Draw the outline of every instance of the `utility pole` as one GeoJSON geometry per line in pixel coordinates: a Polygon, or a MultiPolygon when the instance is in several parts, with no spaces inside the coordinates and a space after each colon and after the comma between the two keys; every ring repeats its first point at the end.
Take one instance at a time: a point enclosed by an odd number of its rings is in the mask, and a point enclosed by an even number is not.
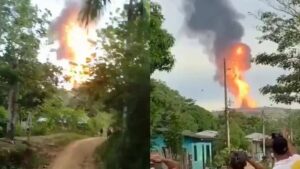
{"type": "Polygon", "coordinates": [[[28,113],[27,122],[27,126],[26,130],[27,134],[27,141],[29,144],[30,140],[31,132],[32,121],[32,117],[31,112],[28,113]]]}
{"type": "Polygon", "coordinates": [[[123,118],[122,116],[123,120],[123,132],[124,134],[127,127],[126,121],[127,113],[127,107],[125,103],[125,102],[124,100],[123,114],[123,118]]]}
{"type": "Polygon", "coordinates": [[[262,130],[263,134],[263,155],[265,156],[266,155],[265,142],[265,118],[264,113],[264,109],[263,107],[262,114],[262,128],[263,132],[262,130]]]}
{"type": "Polygon", "coordinates": [[[290,127],[289,125],[290,131],[290,141],[293,142],[293,118],[294,114],[291,109],[290,107],[289,110],[289,123],[290,127]]]}
{"type": "Polygon", "coordinates": [[[230,152],[230,133],[229,118],[228,106],[227,101],[227,73],[226,58],[224,58],[224,91],[225,107],[224,112],[226,120],[226,126],[227,142],[227,146],[230,152]]]}

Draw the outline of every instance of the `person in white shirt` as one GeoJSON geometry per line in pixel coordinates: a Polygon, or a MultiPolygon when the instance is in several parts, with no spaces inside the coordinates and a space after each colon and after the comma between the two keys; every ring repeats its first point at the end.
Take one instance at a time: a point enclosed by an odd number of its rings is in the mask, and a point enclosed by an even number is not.
{"type": "Polygon", "coordinates": [[[273,132],[272,136],[273,144],[272,142],[272,147],[274,155],[276,161],[274,165],[273,169],[300,169],[300,155],[296,154],[295,148],[294,147],[291,143],[287,137],[287,135],[275,134],[273,132]]]}

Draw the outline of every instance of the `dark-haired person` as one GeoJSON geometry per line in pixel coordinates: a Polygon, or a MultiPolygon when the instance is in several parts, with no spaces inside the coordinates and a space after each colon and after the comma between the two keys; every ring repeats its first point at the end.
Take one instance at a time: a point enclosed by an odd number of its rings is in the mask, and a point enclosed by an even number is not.
{"type": "Polygon", "coordinates": [[[287,132],[283,132],[283,135],[279,134],[272,134],[272,141],[273,139],[272,147],[274,155],[276,161],[274,165],[273,169],[300,169],[300,155],[296,154],[296,150],[289,140],[286,134],[285,133],[287,132]]]}
{"type": "Polygon", "coordinates": [[[179,164],[175,161],[170,159],[163,158],[160,154],[156,153],[151,153],[150,156],[150,160],[151,168],[155,168],[156,169],[155,164],[162,164],[162,163],[166,165],[168,168],[169,169],[180,169],[180,168],[179,164]]]}
{"type": "Polygon", "coordinates": [[[249,166],[246,165],[249,164],[253,167],[251,168],[258,169],[266,169],[263,166],[257,163],[253,160],[250,159],[245,152],[237,151],[239,152],[233,152],[231,156],[230,163],[230,167],[233,169],[247,169],[247,166],[249,169],[249,166]]]}

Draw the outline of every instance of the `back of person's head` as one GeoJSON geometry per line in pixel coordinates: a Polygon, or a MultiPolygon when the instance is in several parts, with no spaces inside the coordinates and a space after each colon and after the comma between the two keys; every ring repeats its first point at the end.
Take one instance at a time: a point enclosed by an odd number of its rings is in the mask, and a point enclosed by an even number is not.
{"type": "Polygon", "coordinates": [[[272,145],[273,152],[277,155],[286,155],[284,154],[288,153],[288,143],[286,139],[280,134],[278,134],[272,133],[272,138],[273,142],[272,145]]]}
{"type": "Polygon", "coordinates": [[[262,158],[262,160],[267,160],[268,159],[266,155],[265,154],[262,158]]]}
{"type": "Polygon", "coordinates": [[[239,151],[235,151],[237,152],[234,152],[231,154],[230,165],[232,169],[244,169],[244,168],[247,164],[247,155],[243,152],[239,151]]]}

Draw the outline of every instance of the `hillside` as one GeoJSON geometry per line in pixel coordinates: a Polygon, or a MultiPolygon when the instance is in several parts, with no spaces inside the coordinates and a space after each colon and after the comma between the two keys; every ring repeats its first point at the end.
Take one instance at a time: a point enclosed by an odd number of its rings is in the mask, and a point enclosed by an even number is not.
{"type": "MultiPolygon", "coordinates": [[[[292,112],[299,112],[300,114],[300,110],[298,109],[291,109],[275,107],[259,107],[255,108],[241,108],[231,109],[231,110],[236,112],[240,112],[247,116],[261,116],[262,111],[264,111],[265,117],[271,120],[276,120],[282,118],[287,117],[288,114],[292,112]]],[[[222,110],[218,110],[216,111],[212,111],[212,114],[215,116],[217,116],[224,113],[224,111],[222,110]]]]}

